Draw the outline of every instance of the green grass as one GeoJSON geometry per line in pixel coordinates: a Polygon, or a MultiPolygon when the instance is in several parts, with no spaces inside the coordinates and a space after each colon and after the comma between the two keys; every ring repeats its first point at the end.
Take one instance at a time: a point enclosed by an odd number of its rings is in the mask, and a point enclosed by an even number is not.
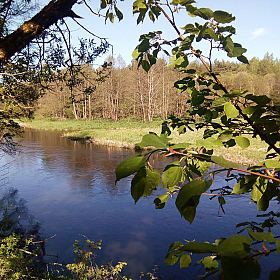
{"type": "Polygon", "coordinates": [[[72,131],[100,129],[118,129],[133,128],[137,129],[142,128],[149,128],[158,127],[162,121],[156,121],[149,123],[144,123],[140,121],[134,120],[121,120],[117,122],[113,122],[109,120],[103,119],[95,119],[91,121],[87,120],[68,120],[46,119],[35,119],[31,120],[29,119],[25,119],[20,122],[23,126],[25,126],[36,129],[52,130],[67,131],[72,131]]]}
{"type": "MultiPolygon", "coordinates": [[[[140,121],[130,120],[122,120],[115,123],[109,120],[97,119],[92,121],[78,120],[57,120],[35,119],[33,120],[25,120],[21,122],[23,126],[36,129],[55,130],[63,131],[63,136],[68,137],[71,139],[90,139],[91,142],[102,145],[119,147],[134,148],[136,143],[139,143],[144,135],[150,132],[160,133],[161,128],[160,125],[162,121],[157,121],[150,123],[144,123],[140,121]]],[[[237,146],[229,149],[222,148],[215,150],[215,154],[222,155],[226,158],[232,161],[250,165],[265,159],[265,153],[267,146],[258,139],[249,138],[251,143],[250,147],[244,150],[237,146]]],[[[171,143],[191,143],[195,144],[196,140],[201,139],[203,131],[190,131],[180,136],[175,130],[171,137],[171,143]]]]}

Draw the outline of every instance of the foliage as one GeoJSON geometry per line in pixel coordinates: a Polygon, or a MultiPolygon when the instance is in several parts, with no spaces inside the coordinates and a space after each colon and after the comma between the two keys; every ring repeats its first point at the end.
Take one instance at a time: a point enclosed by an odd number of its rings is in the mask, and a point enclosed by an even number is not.
{"type": "Polygon", "coordinates": [[[25,258],[24,256],[29,244],[33,241],[32,240],[28,240],[25,245],[20,248],[18,246],[20,239],[13,234],[1,240],[0,253],[1,258],[0,267],[1,267],[0,272],[0,279],[26,279],[32,269],[29,268],[29,266],[32,262],[32,257],[28,256],[25,258]]]}
{"type": "MultiPolygon", "coordinates": [[[[169,197],[176,194],[176,206],[181,215],[191,224],[194,219],[201,195],[207,192],[215,181],[215,174],[224,172],[226,180],[237,180],[232,190],[219,189],[212,195],[217,197],[223,211],[226,195],[250,193],[252,202],[257,205],[259,211],[266,211],[272,199],[280,200],[279,191],[280,152],[279,143],[280,136],[279,109],[266,95],[256,95],[245,90],[231,91],[220,81],[213,68],[212,54],[215,49],[224,51],[230,58],[235,57],[242,63],[249,64],[244,54],[247,50],[232,40],[236,29],[230,24],[236,19],[231,14],[220,10],[214,11],[208,8],[197,8],[192,4],[196,1],[188,0],[168,1],[164,4],[151,0],[136,0],[133,4],[133,13],[138,15],[137,23],[143,22],[147,14],[152,22],[162,15],[173,27],[177,37],[173,40],[164,40],[161,31],[150,32],[139,37],[140,42],[133,53],[133,57],[144,70],[148,72],[156,62],[160,51],[167,53],[167,48],[171,46],[170,64],[181,71],[184,76],[173,84],[179,92],[187,92],[190,97],[188,101],[190,108],[182,118],[172,117],[162,124],[162,131],[160,135],[151,134],[144,136],[139,146],[155,148],[141,157],[141,166],[138,159],[130,157],[123,161],[116,169],[117,180],[136,172],[131,183],[132,196],[136,202],[140,197],[150,195],[155,188],[154,182],[159,182],[159,175],[151,185],[152,176],[142,170],[152,170],[151,174],[160,174],[151,166],[150,157],[155,152],[164,153],[168,156],[175,156],[180,159],[166,166],[161,175],[161,183],[166,192],[155,199],[155,208],[163,208],[169,197]],[[251,145],[247,135],[261,139],[268,147],[265,161],[257,165],[246,168],[215,154],[217,148],[239,147],[245,149],[251,145]],[[173,129],[183,134],[190,130],[199,130],[203,128],[203,136],[193,148],[189,143],[173,144],[169,138],[173,129]],[[175,22],[176,12],[186,12],[191,16],[204,20],[204,25],[198,22],[186,24],[180,31],[175,22]],[[194,42],[209,42],[210,49],[208,57],[193,46],[194,42]],[[206,72],[202,73],[190,67],[189,58],[194,57],[200,60],[206,72]],[[212,171],[208,171],[213,162],[220,167],[212,171]],[[130,173],[124,171],[129,164],[130,173]]],[[[166,257],[166,265],[172,265],[179,261],[181,267],[188,267],[191,263],[191,254],[209,254],[196,263],[202,264],[205,270],[205,278],[211,275],[220,279],[256,279],[260,277],[261,269],[258,259],[274,252],[279,252],[279,242],[269,230],[259,231],[254,227],[246,230],[248,235],[235,235],[228,237],[217,238],[216,243],[190,241],[184,244],[177,242],[172,244],[166,257]],[[274,244],[274,248],[268,250],[267,243],[274,244]],[[255,247],[262,242],[262,248],[255,247]]],[[[270,277],[275,277],[278,272],[274,270],[270,277]]]]}
{"type": "MultiPolygon", "coordinates": [[[[72,18],[79,17],[70,9],[78,1],[52,1],[30,20],[22,23],[26,18],[38,11],[38,7],[29,0],[22,1],[14,0],[5,0],[0,2],[0,47],[1,51],[0,66],[1,79],[0,84],[0,133],[1,149],[12,152],[14,147],[11,141],[12,137],[21,131],[18,123],[13,120],[25,117],[32,117],[38,100],[42,95],[54,85],[54,81],[62,83],[67,86],[68,92],[67,98],[73,105],[73,114],[76,115],[76,110],[75,106],[79,99],[77,92],[79,87],[83,84],[83,98],[87,98],[95,90],[94,85],[89,84],[85,85],[85,79],[88,79],[85,64],[91,63],[100,55],[107,52],[109,44],[105,39],[97,38],[100,43],[99,46],[94,38],[88,39],[80,39],[79,44],[75,48],[71,43],[70,30],[64,18],[70,16],[72,18]],[[59,8],[62,4],[64,9],[59,8]],[[55,26],[49,27],[54,24],[55,26]]],[[[103,69],[107,68],[107,64],[97,72],[97,81],[104,79],[103,69]]]]}
{"type": "Polygon", "coordinates": [[[82,246],[78,240],[74,243],[74,251],[77,256],[75,259],[75,263],[66,265],[67,269],[71,272],[71,279],[114,279],[128,279],[120,275],[123,267],[128,264],[123,262],[119,262],[115,267],[110,263],[105,264],[100,266],[97,265],[95,259],[96,261],[97,256],[94,251],[101,249],[101,240],[98,242],[94,242],[86,238],[82,246]]]}
{"type": "Polygon", "coordinates": [[[35,245],[39,243],[34,242],[33,238],[25,239],[13,234],[1,239],[0,254],[0,279],[13,279],[17,280],[22,279],[77,279],[81,280],[90,279],[128,279],[120,274],[126,263],[120,262],[114,266],[110,263],[105,263],[99,266],[96,262],[97,255],[96,255],[95,251],[101,249],[101,241],[97,242],[94,242],[86,238],[83,245],[77,239],[74,245],[74,251],[76,254],[75,262],[70,264],[48,263],[43,262],[40,258],[40,247],[35,245]]]}

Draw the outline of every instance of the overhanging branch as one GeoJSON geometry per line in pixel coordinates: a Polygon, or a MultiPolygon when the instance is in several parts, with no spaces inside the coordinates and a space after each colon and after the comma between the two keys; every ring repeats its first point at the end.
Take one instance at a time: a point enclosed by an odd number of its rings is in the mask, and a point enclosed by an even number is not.
{"type": "Polygon", "coordinates": [[[37,36],[41,34],[44,30],[48,28],[52,25],[58,22],[58,20],[62,19],[66,17],[76,17],[75,13],[71,10],[74,4],[78,2],[78,0],[51,0],[49,4],[47,5],[38,13],[31,19],[25,22],[16,30],[12,33],[0,40],[0,64],[5,62],[15,54],[20,51],[26,46],[37,36]]]}

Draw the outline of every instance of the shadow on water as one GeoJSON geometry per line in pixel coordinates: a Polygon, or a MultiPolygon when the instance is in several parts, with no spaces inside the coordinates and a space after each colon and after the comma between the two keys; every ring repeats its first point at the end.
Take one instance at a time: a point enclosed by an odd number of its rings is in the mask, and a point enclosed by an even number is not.
{"type": "MultiPolygon", "coordinates": [[[[129,150],[98,146],[88,143],[81,143],[62,138],[58,132],[51,132],[26,130],[24,138],[20,140],[21,152],[15,157],[5,156],[0,160],[4,165],[10,162],[9,171],[9,179],[0,190],[3,194],[11,188],[17,189],[19,195],[28,205],[29,212],[39,219],[44,228],[44,233],[46,237],[58,235],[47,242],[47,254],[54,255],[59,254],[59,261],[71,262],[74,256],[73,251],[73,244],[76,238],[82,240],[80,234],[86,235],[89,239],[97,241],[102,238],[102,249],[100,253],[103,258],[114,263],[121,261],[129,263],[124,271],[127,276],[138,279],[141,272],[152,271],[155,264],[160,265],[157,275],[164,275],[164,279],[193,279],[205,271],[199,266],[192,266],[192,268],[180,270],[178,264],[172,267],[165,266],[164,261],[169,245],[175,241],[193,240],[214,242],[217,237],[225,237],[237,233],[236,224],[248,220],[254,220],[256,216],[256,205],[250,205],[250,198],[246,196],[228,198],[224,207],[226,214],[221,213],[217,199],[210,201],[209,197],[203,196],[194,221],[191,226],[181,217],[174,204],[175,198],[170,198],[164,209],[160,210],[155,209],[153,201],[159,193],[155,194],[150,197],[141,199],[135,204],[130,194],[130,186],[131,178],[123,179],[115,185],[115,167],[126,157],[135,153],[129,150]]],[[[162,170],[167,163],[167,159],[160,156],[152,158],[154,166],[162,170]]],[[[266,257],[264,274],[273,269],[277,269],[279,265],[270,263],[266,257]]],[[[215,176],[214,189],[223,186],[224,182],[223,178],[215,176]]],[[[280,209],[276,204],[271,206],[276,211],[280,209]]]]}
{"type": "Polygon", "coordinates": [[[35,219],[33,215],[29,214],[28,208],[25,200],[18,198],[18,190],[14,189],[7,189],[0,199],[0,236],[3,237],[9,236],[10,234],[14,233],[18,235],[23,236],[26,238],[35,237],[36,240],[38,240],[42,237],[42,233],[40,233],[40,222],[35,219]]]}

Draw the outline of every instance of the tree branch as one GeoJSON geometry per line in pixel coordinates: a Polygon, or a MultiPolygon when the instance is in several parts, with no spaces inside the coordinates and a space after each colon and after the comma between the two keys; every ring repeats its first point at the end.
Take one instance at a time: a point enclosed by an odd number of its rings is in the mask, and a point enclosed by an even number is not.
{"type": "Polygon", "coordinates": [[[51,0],[49,4],[45,7],[31,19],[25,22],[16,30],[12,33],[0,40],[0,64],[2,64],[18,52],[22,50],[26,46],[37,36],[43,33],[44,30],[48,28],[52,25],[58,22],[58,20],[62,19],[66,17],[72,17],[76,14],[71,10],[73,5],[79,1],[77,0],[51,0]]]}
{"type": "MultiPolygon", "coordinates": [[[[247,121],[247,122],[253,129],[258,136],[266,143],[277,153],[280,155],[280,148],[275,145],[269,138],[266,134],[262,132],[260,128],[245,114],[243,113],[241,108],[237,105],[239,104],[234,104],[235,107],[239,112],[243,119],[247,121]]],[[[205,67],[208,73],[214,78],[215,82],[221,89],[221,90],[226,94],[230,93],[228,91],[218,78],[214,72],[212,71],[211,66],[208,65],[203,58],[199,52],[198,54],[192,46],[191,48],[191,53],[198,58],[205,67]]],[[[173,27],[179,36],[181,40],[185,39],[181,32],[179,30],[174,21],[172,20],[161,6],[161,5],[154,1],[152,3],[160,9],[166,18],[173,27]]]]}

